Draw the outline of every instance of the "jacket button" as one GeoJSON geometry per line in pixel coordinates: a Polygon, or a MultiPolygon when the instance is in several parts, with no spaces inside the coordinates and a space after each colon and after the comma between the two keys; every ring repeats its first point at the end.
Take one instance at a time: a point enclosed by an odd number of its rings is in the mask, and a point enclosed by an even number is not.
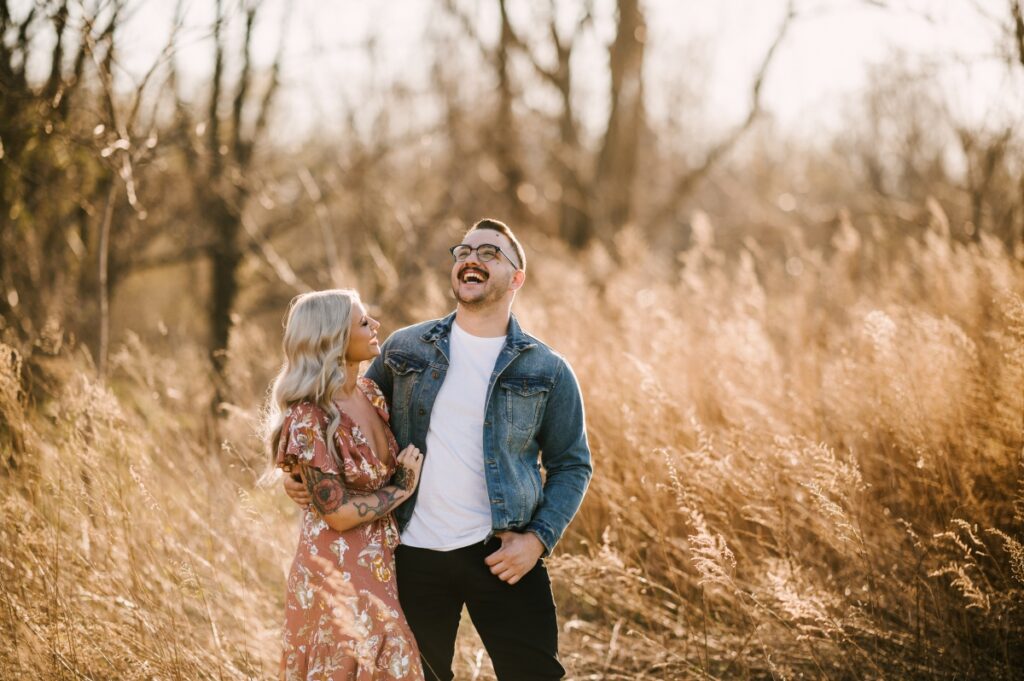
{"type": "Polygon", "coordinates": [[[424,408],[420,407],[418,411],[419,416],[420,415],[424,415],[426,413],[424,408]]]}
{"type": "Polygon", "coordinates": [[[432,373],[432,378],[436,380],[437,379],[439,378],[439,372],[436,370],[435,369],[432,373]]]}

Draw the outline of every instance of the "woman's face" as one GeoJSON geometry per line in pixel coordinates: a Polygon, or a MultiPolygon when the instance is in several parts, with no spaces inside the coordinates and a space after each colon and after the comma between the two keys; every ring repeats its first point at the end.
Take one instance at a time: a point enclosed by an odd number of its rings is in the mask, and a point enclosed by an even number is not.
{"type": "Polygon", "coordinates": [[[349,362],[359,362],[371,359],[380,354],[380,349],[377,334],[380,325],[378,321],[368,315],[365,307],[361,302],[357,302],[352,309],[352,318],[348,346],[345,359],[349,362]]]}

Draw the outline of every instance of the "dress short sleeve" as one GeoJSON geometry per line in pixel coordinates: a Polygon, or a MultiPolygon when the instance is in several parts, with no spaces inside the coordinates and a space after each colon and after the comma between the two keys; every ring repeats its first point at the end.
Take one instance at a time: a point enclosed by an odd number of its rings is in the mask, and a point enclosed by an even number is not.
{"type": "Polygon", "coordinates": [[[283,421],[275,465],[290,473],[297,465],[313,466],[328,474],[339,474],[338,466],[327,445],[327,427],[329,423],[329,416],[324,410],[309,402],[300,402],[290,406],[283,421]]]}
{"type": "Polygon", "coordinates": [[[389,423],[389,413],[386,398],[377,383],[368,377],[362,376],[357,379],[362,388],[364,393],[385,423],[389,423]]]}

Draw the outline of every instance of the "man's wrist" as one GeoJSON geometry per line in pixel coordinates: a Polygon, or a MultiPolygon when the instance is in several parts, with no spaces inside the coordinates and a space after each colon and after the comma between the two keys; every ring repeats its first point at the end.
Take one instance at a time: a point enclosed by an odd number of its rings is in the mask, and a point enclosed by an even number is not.
{"type": "Polygon", "coordinates": [[[543,542],[537,533],[532,530],[527,530],[522,533],[531,537],[532,537],[535,543],[535,547],[537,554],[538,558],[544,555],[546,548],[543,542]]]}
{"type": "Polygon", "coordinates": [[[533,534],[540,542],[543,548],[542,557],[549,555],[555,543],[557,543],[558,538],[547,526],[543,521],[535,518],[522,531],[533,534]]]}

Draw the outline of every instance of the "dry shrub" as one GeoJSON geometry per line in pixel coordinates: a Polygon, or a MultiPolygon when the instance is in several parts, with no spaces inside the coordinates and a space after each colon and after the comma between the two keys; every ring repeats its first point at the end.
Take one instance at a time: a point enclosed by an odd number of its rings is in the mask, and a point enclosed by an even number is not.
{"type": "Polygon", "coordinates": [[[277,619],[283,607],[281,589],[293,539],[282,499],[253,491],[253,476],[244,470],[252,465],[229,450],[211,453],[204,434],[203,411],[192,399],[190,386],[203,386],[185,366],[149,355],[133,337],[112,359],[114,392],[85,372],[74,372],[58,397],[31,416],[35,430],[25,449],[36,460],[36,475],[21,475],[3,491],[4,518],[0,554],[6,635],[0,649],[0,666],[10,678],[267,678],[277,673],[274,655],[267,653],[277,646],[277,619]]]}

